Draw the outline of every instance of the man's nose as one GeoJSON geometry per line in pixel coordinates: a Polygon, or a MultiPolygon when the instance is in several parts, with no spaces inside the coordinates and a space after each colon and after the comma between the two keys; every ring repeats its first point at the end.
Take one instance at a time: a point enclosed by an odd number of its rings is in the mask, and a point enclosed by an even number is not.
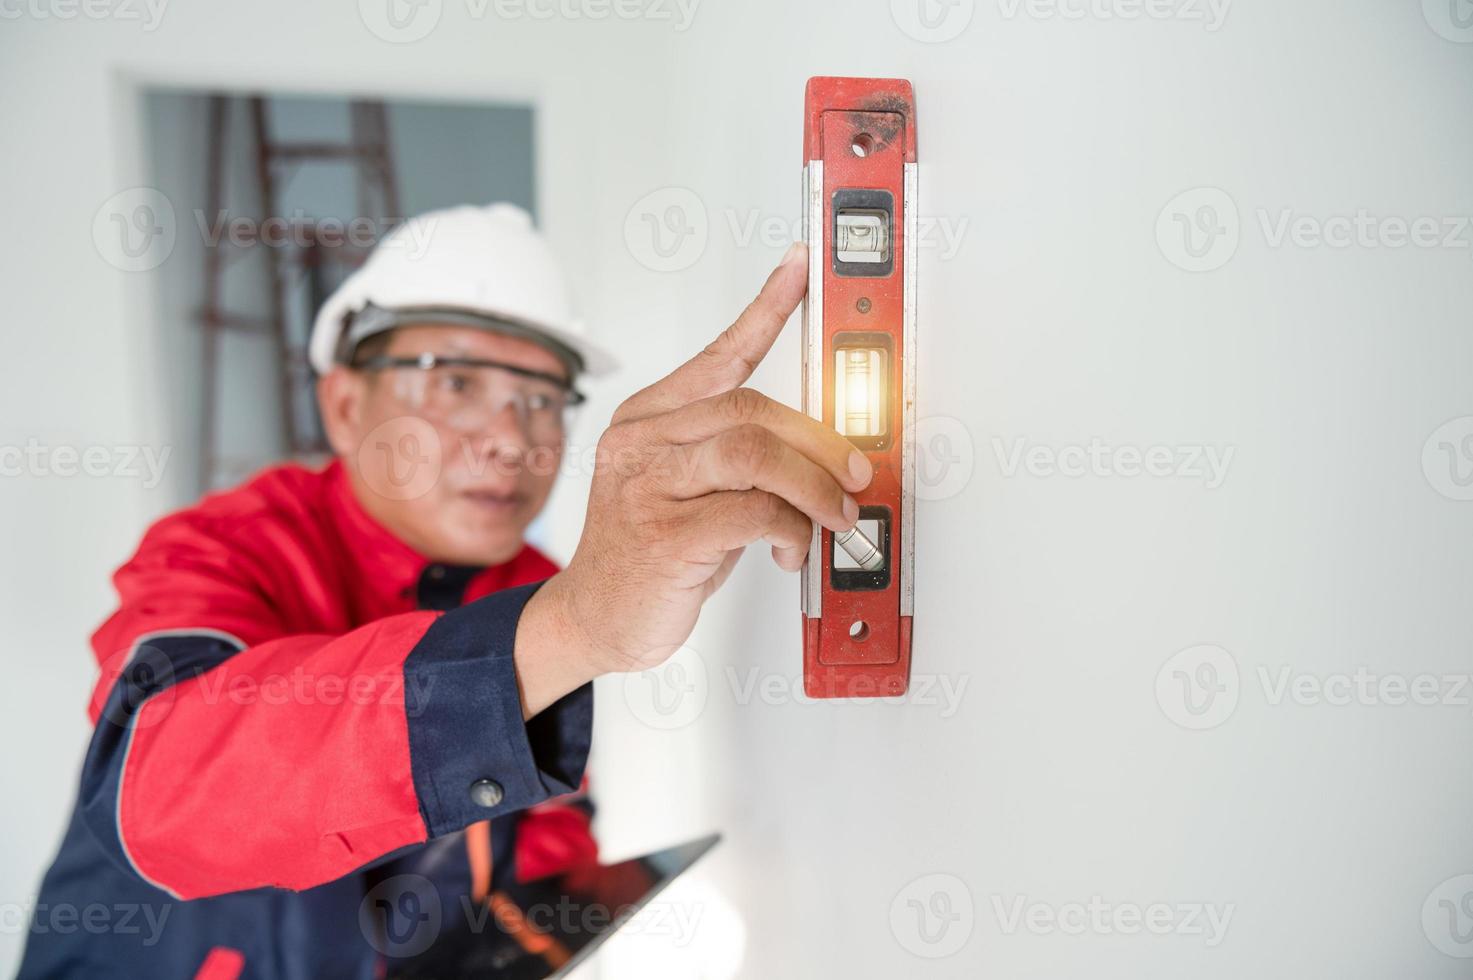
{"type": "Polygon", "coordinates": [[[483,458],[495,458],[498,462],[519,463],[524,459],[530,448],[530,443],[522,417],[514,403],[508,403],[487,414],[485,422],[480,432],[476,452],[483,458]]]}

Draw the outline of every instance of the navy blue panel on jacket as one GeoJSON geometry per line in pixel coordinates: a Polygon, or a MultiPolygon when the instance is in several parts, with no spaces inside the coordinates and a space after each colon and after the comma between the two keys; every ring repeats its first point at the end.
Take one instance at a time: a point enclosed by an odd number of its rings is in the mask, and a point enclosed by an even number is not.
{"type": "MultiPolygon", "coordinates": [[[[514,844],[523,806],[578,787],[588,751],[592,710],[591,685],[571,694],[524,725],[511,655],[520,611],[536,586],[503,590],[448,613],[433,625],[405,663],[410,699],[433,689],[433,700],[406,703],[414,776],[432,839],[397,851],[339,879],[298,892],[267,887],[185,902],[150,884],[119,859],[116,831],[96,802],[109,792],[94,773],[83,785],[60,851],[41,884],[19,978],[134,977],[167,980],[193,978],[213,949],[222,947],[242,954],[242,977],[287,980],[374,977],[386,959],[414,954],[463,914],[470,884],[463,831],[468,822],[492,817],[493,887],[502,887],[515,873],[514,844]],[[410,949],[387,912],[428,908],[439,909],[439,929],[415,932],[410,949]],[[495,806],[471,785],[492,779],[503,789],[495,806]]],[[[230,655],[229,644],[202,644],[196,639],[170,651],[177,675],[190,674],[230,655]]],[[[118,692],[118,725],[105,716],[99,724],[124,732],[129,713],[125,709],[156,689],[143,672],[122,681],[138,688],[118,692]]],[[[229,849],[232,841],[222,830],[216,845],[229,849]]]]}

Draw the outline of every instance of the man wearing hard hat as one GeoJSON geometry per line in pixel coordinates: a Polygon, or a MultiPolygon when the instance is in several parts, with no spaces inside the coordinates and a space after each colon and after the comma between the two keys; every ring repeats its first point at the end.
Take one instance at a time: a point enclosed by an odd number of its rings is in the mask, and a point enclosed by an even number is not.
{"type": "Polygon", "coordinates": [[[834,430],[742,386],[805,293],[806,251],[795,245],[741,317],[691,360],[621,404],[601,439],[582,540],[563,571],[522,539],[552,488],[579,379],[612,366],[575,325],[553,257],[522,210],[498,205],[430,213],[390,235],[320,311],[310,343],[322,418],[336,459],[321,470],[286,464],[157,522],[115,578],[120,604],[91,641],[102,671],[90,708],[95,727],[71,824],[38,899],[21,976],[304,977],[383,975],[384,947],[359,918],[372,889],[393,875],[421,875],[447,911],[484,897],[502,881],[535,877],[595,859],[582,789],[596,676],[655,667],[678,648],[746,545],[764,539],[783,569],[801,567],[815,522],[836,531],[854,526],[871,465],[834,430]],[[422,256],[406,246],[429,237],[422,256]]]}

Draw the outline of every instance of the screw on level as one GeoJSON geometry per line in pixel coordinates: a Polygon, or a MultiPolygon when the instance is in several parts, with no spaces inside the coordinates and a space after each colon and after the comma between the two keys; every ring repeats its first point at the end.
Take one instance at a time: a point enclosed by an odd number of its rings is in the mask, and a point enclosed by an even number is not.
{"type": "Polygon", "coordinates": [[[867,297],[861,297],[857,303],[858,312],[862,314],[867,314],[871,309],[871,300],[867,297]]]}

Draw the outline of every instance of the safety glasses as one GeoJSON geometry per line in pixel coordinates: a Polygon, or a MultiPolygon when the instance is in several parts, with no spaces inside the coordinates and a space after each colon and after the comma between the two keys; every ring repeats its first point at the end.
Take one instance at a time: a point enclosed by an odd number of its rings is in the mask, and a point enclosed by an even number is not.
{"type": "Polygon", "coordinates": [[[561,377],[491,360],[423,353],[412,356],[375,356],[356,365],[361,371],[394,372],[395,395],[410,409],[430,421],[463,433],[474,434],[484,431],[495,418],[511,406],[523,433],[533,445],[551,445],[561,439],[573,408],[583,402],[585,397],[561,377]]]}

